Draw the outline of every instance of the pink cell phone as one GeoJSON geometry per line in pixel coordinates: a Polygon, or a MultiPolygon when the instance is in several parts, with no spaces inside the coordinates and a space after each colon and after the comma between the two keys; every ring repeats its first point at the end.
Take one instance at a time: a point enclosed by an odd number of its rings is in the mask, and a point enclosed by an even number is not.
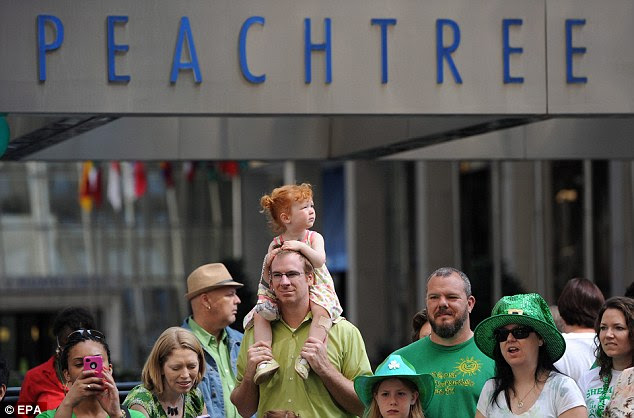
{"type": "Polygon", "coordinates": [[[92,371],[96,371],[98,373],[94,376],[99,378],[103,377],[102,373],[103,367],[103,361],[101,356],[87,356],[83,358],[84,364],[84,370],[92,371]]]}

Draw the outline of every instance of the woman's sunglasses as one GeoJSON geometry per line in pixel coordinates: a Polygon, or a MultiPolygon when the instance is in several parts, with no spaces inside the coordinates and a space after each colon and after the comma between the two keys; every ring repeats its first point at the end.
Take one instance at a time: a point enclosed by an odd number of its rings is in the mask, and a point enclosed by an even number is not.
{"type": "Polygon", "coordinates": [[[513,329],[499,328],[494,330],[493,335],[497,342],[505,342],[507,339],[509,334],[511,334],[517,339],[525,339],[529,336],[531,332],[535,332],[533,328],[526,326],[519,326],[513,329]]]}
{"type": "Polygon", "coordinates": [[[84,336],[88,336],[99,339],[105,339],[105,338],[104,334],[99,331],[95,330],[87,329],[79,329],[70,333],[67,337],[67,341],[84,336]]]}

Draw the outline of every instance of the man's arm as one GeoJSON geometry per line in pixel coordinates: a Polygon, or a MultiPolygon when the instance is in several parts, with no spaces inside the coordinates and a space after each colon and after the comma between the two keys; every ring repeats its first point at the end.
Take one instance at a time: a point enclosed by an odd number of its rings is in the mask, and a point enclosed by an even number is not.
{"type": "Polygon", "coordinates": [[[257,364],[263,361],[273,359],[271,348],[269,344],[265,342],[257,342],[247,349],[247,364],[242,380],[238,386],[234,388],[230,396],[231,401],[236,407],[241,416],[245,417],[249,417],[253,415],[257,412],[259,401],[259,387],[253,382],[257,364]]]}
{"type": "Polygon", "coordinates": [[[320,378],[326,388],[338,404],[347,411],[358,416],[362,416],[364,411],[364,406],[356,394],[352,380],[348,379],[329,361],[324,343],[313,337],[309,337],[306,341],[302,350],[302,355],[309,363],[312,369],[320,378]]]}

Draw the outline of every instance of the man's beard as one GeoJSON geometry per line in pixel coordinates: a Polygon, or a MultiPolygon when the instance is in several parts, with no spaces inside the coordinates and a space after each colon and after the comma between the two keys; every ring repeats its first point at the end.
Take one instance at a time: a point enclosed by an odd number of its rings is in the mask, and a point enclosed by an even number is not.
{"type": "Polygon", "coordinates": [[[440,337],[445,339],[454,337],[462,328],[464,324],[467,319],[469,314],[467,309],[465,309],[462,316],[455,319],[453,323],[449,323],[441,325],[437,324],[434,318],[430,317],[429,321],[432,329],[434,333],[440,337]]]}

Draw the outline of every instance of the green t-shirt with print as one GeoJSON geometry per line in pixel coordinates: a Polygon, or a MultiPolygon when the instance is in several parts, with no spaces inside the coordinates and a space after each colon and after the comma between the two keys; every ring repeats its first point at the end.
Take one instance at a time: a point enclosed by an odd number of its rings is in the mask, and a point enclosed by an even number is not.
{"type": "Polygon", "coordinates": [[[418,373],[429,373],[434,377],[435,385],[435,393],[425,413],[426,418],[454,417],[458,418],[465,417],[471,418],[475,415],[477,402],[485,382],[494,375],[495,365],[494,361],[482,353],[477,347],[473,338],[463,343],[453,346],[443,346],[432,342],[429,336],[424,338],[394,352],[409,361],[415,368],[418,373]]]}

